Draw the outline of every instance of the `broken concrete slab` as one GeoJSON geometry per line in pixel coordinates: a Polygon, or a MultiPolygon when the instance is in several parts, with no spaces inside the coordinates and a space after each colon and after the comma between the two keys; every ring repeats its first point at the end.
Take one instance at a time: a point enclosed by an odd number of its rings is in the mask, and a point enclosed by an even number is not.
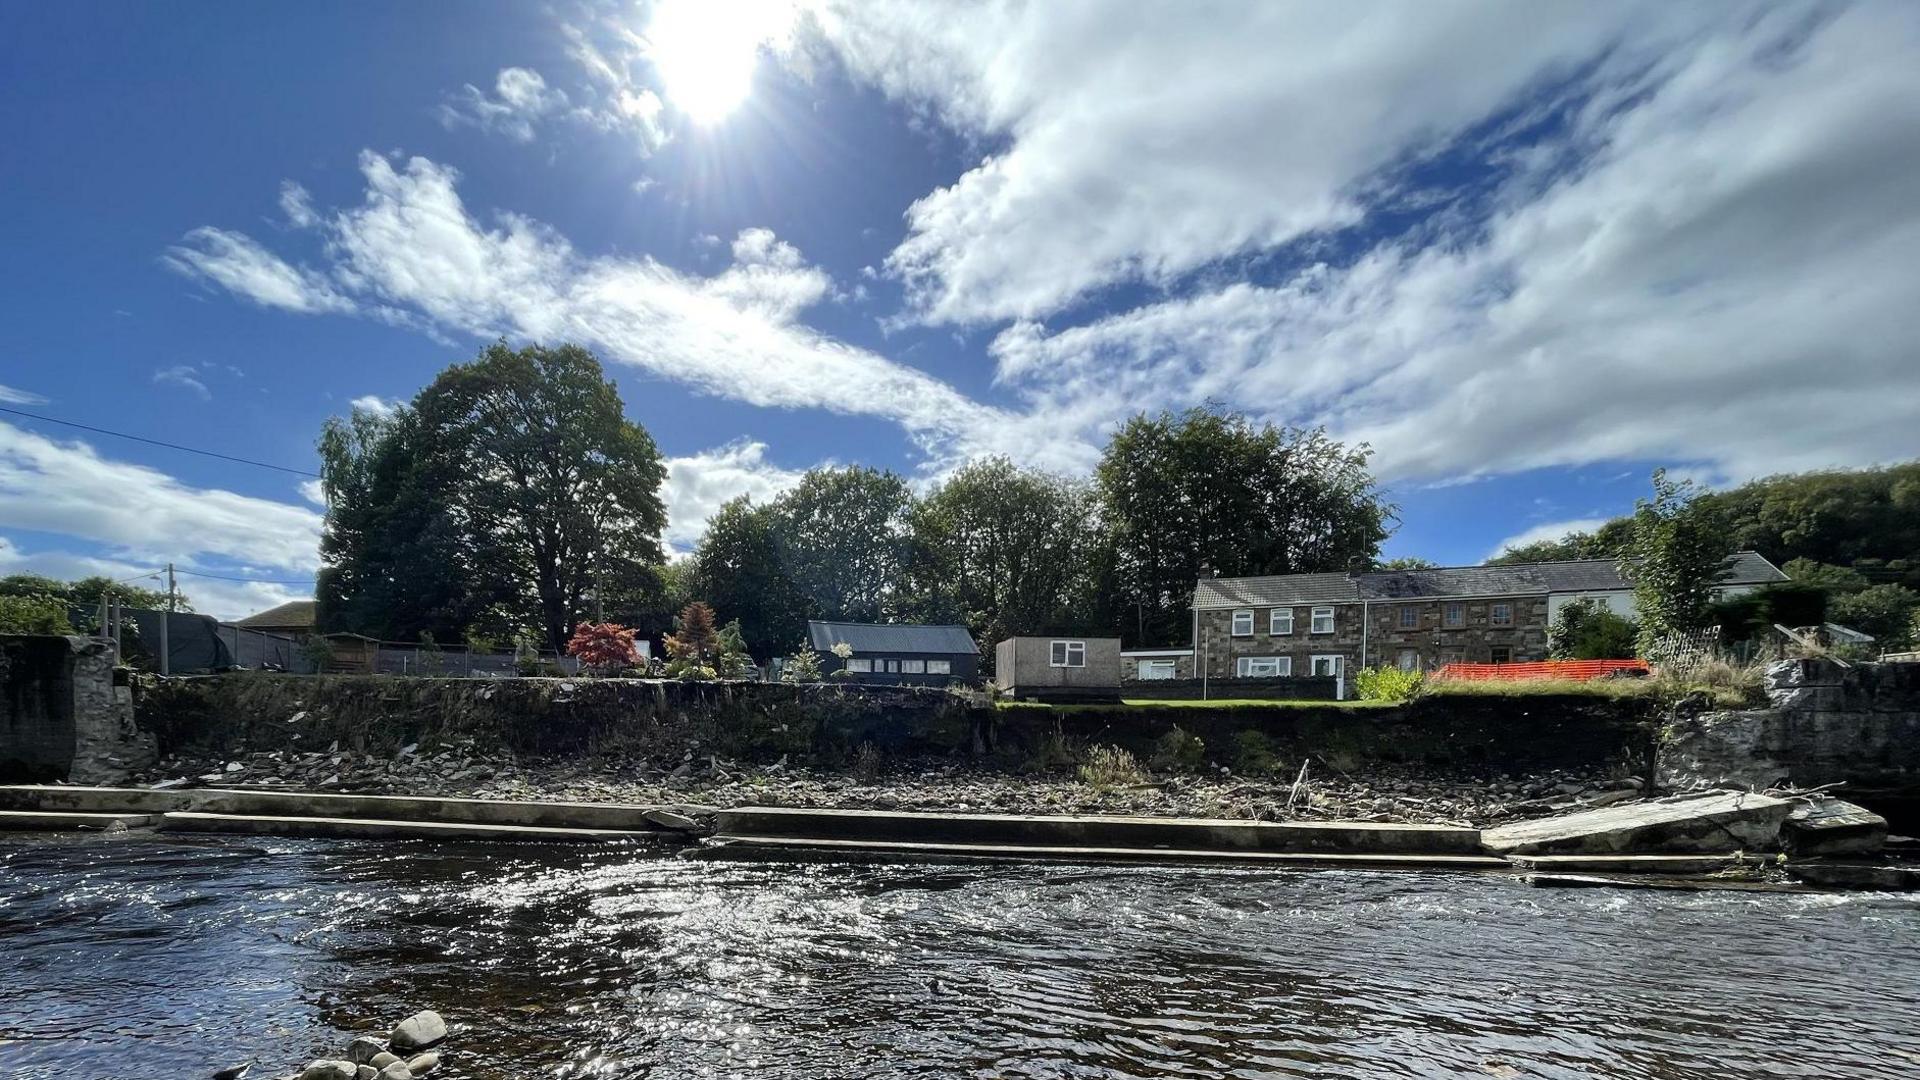
{"type": "Polygon", "coordinates": [[[1794,807],[1782,829],[1782,838],[1788,853],[1798,856],[1871,855],[1883,849],[1888,837],[1888,822],[1884,817],[1864,808],[1837,798],[1817,796],[1805,800],[1794,799],[1794,807]]]}
{"type": "Polygon", "coordinates": [[[1754,860],[1730,852],[1714,855],[1514,855],[1505,857],[1507,862],[1519,869],[1558,873],[1602,873],[1705,875],[1717,873],[1754,860]]]}
{"type": "Polygon", "coordinates": [[[1777,851],[1781,829],[1793,806],[1784,800],[1742,792],[1712,792],[1585,811],[1498,827],[1482,832],[1482,847],[1495,854],[1711,854],[1728,850],[1777,851]]]}
{"type": "Polygon", "coordinates": [[[659,831],[635,831],[408,820],[215,814],[198,812],[169,812],[161,818],[160,829],[167,831],[237,833],[266,835],[378,839],[406,839],[574,842],[579,841],[659,840],[659,831]]]}
{"type": "Polygon", "coordinates": [[[808,837],[736,836],[720,835],[693,853],[698,857],[763,859],[768,857],[868,861],[1058,861],[1082,863],[1169,863],[1314,868],[1433,870],[1491,870],[1506,867],[1504,860],[1486,856],[1465,855],[1304,852],[1214,848],[1116,847],[833,839],[808,837]]]}
{"type": "Polygon", "coordinates": [[[1881,862],[1809,860],[1788,862],[1787,867],[1788,874],[1799,880],[1826,888],[1880,891],[1912,891],[1920,888],[1920,866],[1881,862]]]}

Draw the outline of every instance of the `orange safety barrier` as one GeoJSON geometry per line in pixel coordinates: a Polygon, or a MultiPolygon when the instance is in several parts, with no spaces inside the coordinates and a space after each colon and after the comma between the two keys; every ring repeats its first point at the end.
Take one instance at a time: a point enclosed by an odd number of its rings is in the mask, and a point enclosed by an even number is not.
{"type": "Polygon", "coordinates": [[[1596,660],[1548,661],[1496,664],[1464,663],[1450,663],[1435,671],[1432,677],[1438,679],[1457,679],[1467,681],[1519,681],[1545,679],[1589,680],[1623,674],[1645,675],[1651,673],[1648,664],[1642,660],[1596,660]]]}

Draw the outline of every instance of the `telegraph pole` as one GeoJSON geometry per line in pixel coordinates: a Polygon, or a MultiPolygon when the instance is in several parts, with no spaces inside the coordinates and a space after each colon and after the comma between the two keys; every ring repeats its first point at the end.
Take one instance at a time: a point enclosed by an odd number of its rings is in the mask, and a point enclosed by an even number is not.
{"type": "Polygon", "coordinates": [[[166,611],[161,613],[159,641],[159,666],[161,676],[170,675],[170,616],[175,608],[176,583],[174,565],[170,562],[166,566],[167,578],[167,598],[166,611]]]}

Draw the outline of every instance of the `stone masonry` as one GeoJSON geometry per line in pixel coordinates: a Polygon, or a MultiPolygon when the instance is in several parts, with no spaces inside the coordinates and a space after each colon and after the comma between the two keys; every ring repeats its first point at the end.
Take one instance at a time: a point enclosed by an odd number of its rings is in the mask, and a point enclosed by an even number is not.
{"type": "Polygon", "coordinates": [[[1310,675],[1315,656],[1338,655],[1348,674],[1363,664],[1363,620],[1372,624],[1364,632],[1365,664],[1372,667],[1401,665],[1403,652],[1419,670],[1431,670],[1450,662],[1488,663],[1544,660],[1547,656],[1547,596],[1386,601],[1293,606],[1292,633],[1271,634],[1273,607],[1252,609],[1252,634],[1232,634],[1233,610],[1200,610],[1198,651],[1211,678],[1235,678],[1240,657],[1290,657],[1292,675],[1310,675]],[[1313,633],[1311,616],[1316,607],[1333,611],[1332,632],[1313,633]],[[1494,623],[1495,605],[1504,605],[1511,621],[1507,626],[1494,623]],[[1402,610],[1412,610],[1411,625],[1402,624],[1402,610]]]}

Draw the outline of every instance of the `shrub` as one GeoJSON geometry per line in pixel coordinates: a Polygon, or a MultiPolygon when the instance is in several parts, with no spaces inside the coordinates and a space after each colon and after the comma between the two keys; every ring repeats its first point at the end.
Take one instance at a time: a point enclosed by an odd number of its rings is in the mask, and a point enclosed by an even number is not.
{"type": "Polygon", "coordinates": [[[1394,666],[1360,668],[1355,674],[1353,682],[1356,696],[1361,700],[1397,702],[1410,700],[1420,692],[1424,680],[1421,671],[1404,671],[1394,666]]]}
{"type": "Polygon", "coordinates": [[[789,657],[781,673],[782,681],[788,683],[815,682],[821,678],[819,656],[808,643],[803,641],[797,651],[789,657]]]}
{"type": "Polygon", "coordinates": [[[1205,762],[1205,746],[1203,740],[1176,725],[1157,740],[1150,762],[1154,769],[1194,771],[1201,769],[1205,762]]]}
{"type": "Polygon", "coordinates": [[[1636,647],[1637,627],[1630,621],[1612,612],[1602,601],[1584,597],[1567,602],[1556,615],[1548,630],[1549,657],[1558,660],[1633,659],[1637,654],[1636,647]]]}
{"type": "Polygon", "coordinates": [[[589,673],[604,676],[615,675],[629,667],[637,657],[634,630],[614,623],[582,623],[576,629],[567,646],[568,654],[578,659],[589,673]]]}
{"type": "Polygon", "coordinates": [[[1122,748],[1101,744],[1090,749],[1077,771],[1078,779],[1098,791],[1119,787],[1145,783],[1148,778],[1132,754],[1122,748]]]}
{"type": "Polygon", "coordinates": [[[1236,772],[1249,775],[1263,775],[1277,772],[1281,763],[1271,739],[1262,732],[1253,730],[1242,730],[1236,734],[1234,741],[1233,765],[1236,772]]]}
{"type": "Polygon", "coordinates": [[[67,635],[73,633],[65,603],[53,597],[44,595],[0,596],[0,633],[47,635],[67,635]]]}

